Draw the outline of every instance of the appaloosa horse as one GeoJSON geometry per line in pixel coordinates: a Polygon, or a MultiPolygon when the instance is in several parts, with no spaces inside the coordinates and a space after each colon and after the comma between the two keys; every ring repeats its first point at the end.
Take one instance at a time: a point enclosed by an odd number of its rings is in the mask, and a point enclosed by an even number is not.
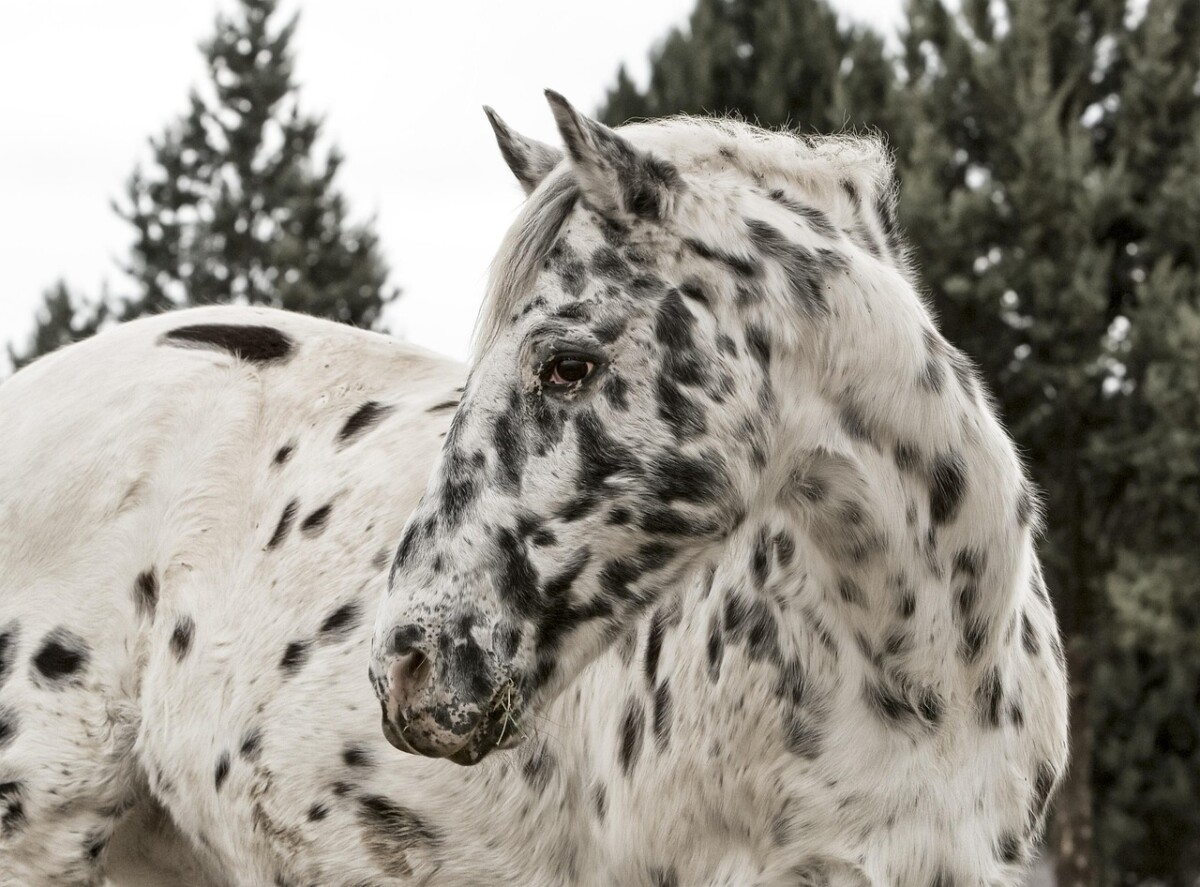
{"type": "Polygon", "coordinates": [[[962,887],[1017,885],[1066,759],[1066,692],[1057,628],[1035,556],[1037,501],[970,363],[938,334],[914,287],[895,226],[890,162],[874,140],[798,137],[725,121],[678,119],[609,130],[548,94],[567,152],[521,138],[491,114],[505,160],[531,195],[498,255],[470,370],[370,333],[272,310],[210,307],[126,324],[35,363],[0,388],[0,884],[266,885],[804,885],[962,887]]]}

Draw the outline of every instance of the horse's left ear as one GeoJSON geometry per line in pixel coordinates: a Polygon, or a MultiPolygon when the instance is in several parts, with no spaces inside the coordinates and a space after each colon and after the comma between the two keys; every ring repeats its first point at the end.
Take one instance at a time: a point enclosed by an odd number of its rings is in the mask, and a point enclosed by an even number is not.
{"type": "Polygon", "coordinates": [[[673,164],[641,151],[612,129],[579,113],[562,95],[547,89],[546,96],[586,198],[600,212],[618,216],[625,215],[649,219],[661,219],[669,215],[674,194],[682,187],[682,181],[673,164]]]}
{"type": "Polygon", "coordinates": [[[497,142],[505,161],[528,195],[534,191],[545,177],[562,161],[563,155],[561,151],[532,139],[527,138],[509,127],[491,107],[484,105],[484,110],[494,131],[497,142]]]}

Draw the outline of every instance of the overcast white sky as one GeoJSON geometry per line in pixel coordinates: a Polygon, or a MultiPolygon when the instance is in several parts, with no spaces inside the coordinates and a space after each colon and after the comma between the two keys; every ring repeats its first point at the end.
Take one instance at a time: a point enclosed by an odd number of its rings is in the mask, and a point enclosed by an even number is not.
{"type": "MultiPolygon", "coordinates": [[[[326,115],[327,133],[347,155],[339,181],[356,219],[375,214],[383,248],[404,295],[388,320],[393,333],[445,353],[464,357],[488,263],[520,201],[520,192],[499,157],[480,105],[491,104],[514,126],[530,136],[557,141],[541,90],[552,87],[589,112],[596,110],[621,61],[644,83],[648,50],[673,26],[684,22],[695,0],[478,0],[414,3],[373,0],[303,0],[296,45],[298,74],[305,108],[326,115]]],[[[4,0],[0,19],[0,343],[25,338],[42,290],[61,276],[74,288],[94,294],[107,279],[115,292],[125,291],[117,262],[131,242],[128,226],[110,210],[136,160],[147,157],[146,139],[185,109],[187,90],[206,76],[196,44],[209,35],[216,10],[233,6],[230,0],[4,0]]],[[[891,29],[899,16],[900,0],[835,0],[834,5],[856,20],[891,29]]]]}

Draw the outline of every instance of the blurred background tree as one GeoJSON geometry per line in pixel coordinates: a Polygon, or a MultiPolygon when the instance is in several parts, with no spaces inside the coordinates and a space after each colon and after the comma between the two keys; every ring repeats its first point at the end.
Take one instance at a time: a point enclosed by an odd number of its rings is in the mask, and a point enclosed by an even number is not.
{"type": "Polygon", "coordinates": [[[734,113],[751,120],[810,131],[875,128],[891,140],[902,184],[900,214],[945,334],[978,360],[1045,496],[1048,519],[1042,550],[1064,632],[1072,683],[1072,766],[1058,803],[1049,843],[1060,885],[1125,884],[1151,880],[1191,887],[1200,875],[1200,588],[1200,419],[1200,0],[961,0],[908,0],[898,48],[890,51],[874,33],[843,26],[821,0],[698,0],[687,28],[671,32],[652,54],[649,84],[642,90],[620,69],[601,114],[608,122],[680,112],[734,113]]]}
{"type": "Polygon", "coordinates": [[[15,372],[37,357],[94,334],[111,314],[111,308],[107,294],[95,303],[71,292],[64,281],[60,281],[43,293],[41,306],[35,318],[35,328],[24,351],[17,352],[9,343],[6,347],[15,372]]]}
{"type": "Polygon", "coordinates": [[[371,223],[350,224],[345,199],[333,184],[343,158],[335,148],[319,152],[323,122],[301,111],[291,46],[298,18],[276,23],[278,0],[239,0],[236,17],[218,16],[213,39],[201,46],[210,78],[207,90],[191,92],[188,112],[151,140],[152,164],[130,176],[124,200],[113,208],[134,227],[135,239],[125,270],[133,281],[133,293],[97,304],[69,294],[62,284],[50,291],[25,349],[8,351],[16,368],[61,345],[91,335],[107,318],[123,321],[177,307],[220,303],[257,304],[304,312],[367,328],[379,328],[383,309],[397,297],[371,223]]]}

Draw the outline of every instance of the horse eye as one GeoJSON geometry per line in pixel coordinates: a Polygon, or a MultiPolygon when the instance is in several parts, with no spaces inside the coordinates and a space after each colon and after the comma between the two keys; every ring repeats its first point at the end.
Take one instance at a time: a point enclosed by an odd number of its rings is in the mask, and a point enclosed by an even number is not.
{"type": "Polygon", "coordinates": [[[580,383],[590,375],[596,364],[581,357],[567,356],[561,356],[552,359],[544,368],[541,377],[544,384],[553,387],[567,387],[580,383]]]}

